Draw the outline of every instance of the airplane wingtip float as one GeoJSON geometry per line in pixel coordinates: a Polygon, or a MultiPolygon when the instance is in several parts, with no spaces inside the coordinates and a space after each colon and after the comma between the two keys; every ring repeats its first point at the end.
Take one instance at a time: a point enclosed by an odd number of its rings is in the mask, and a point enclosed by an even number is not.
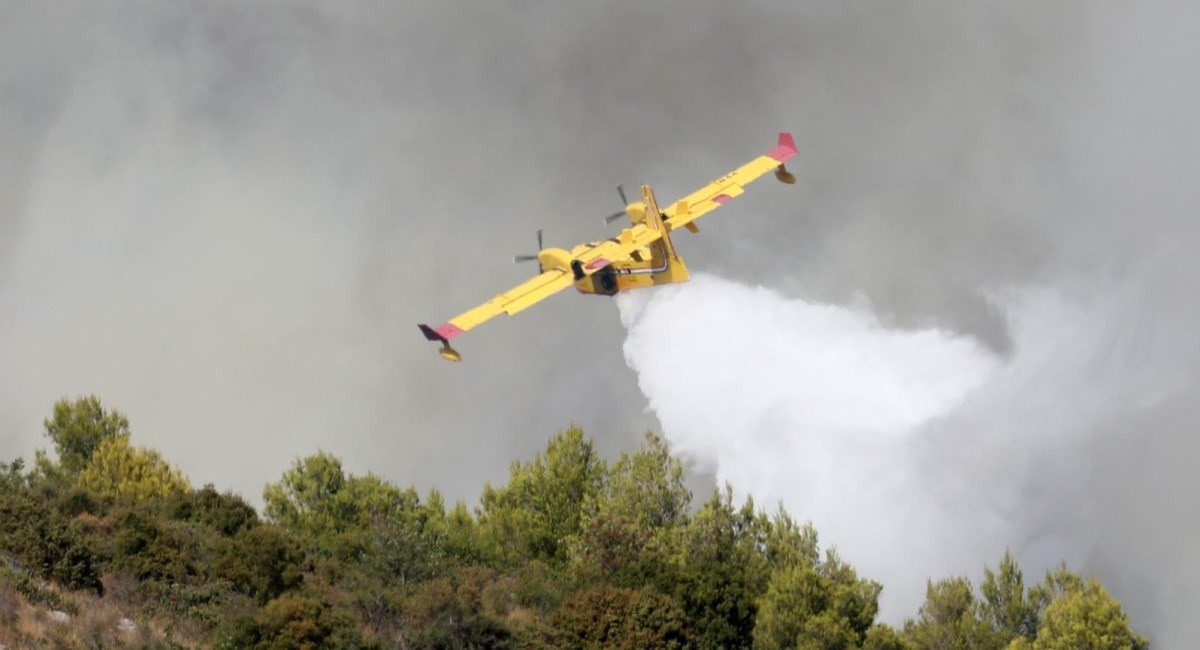
{"type": "Polygon", "coordinates": [[[631,223],[612,239],[578,245],[570,250],[559,248],[542,248],[541,230],[537,235],[539,250],[538,254],[515,256],[514,261],[537,261],[540,273],[526,282],[436,327],[420,323],[419,328],[428,340],[440,343],[439,354],[448,361],[461,361],[461,356],[450,344],[451,340],[502,313],[513,315],[572,285],[581,293],[610,296],[625,290],[686,281],[690,276],[682,259],[677,254],[669,233],[681,227],[697,234],[697,219],[742,194],[744,186],[771,170],[782,183],[794,184],[796,179],[784,164],[797,153],[792,134],[781,132],[776,147],[661,210],[650,187],[642,184],[640,201],[628,202],[622,187],[617,186],[626,209],[605,218],[605,224],[627,215],[631,223]]]}

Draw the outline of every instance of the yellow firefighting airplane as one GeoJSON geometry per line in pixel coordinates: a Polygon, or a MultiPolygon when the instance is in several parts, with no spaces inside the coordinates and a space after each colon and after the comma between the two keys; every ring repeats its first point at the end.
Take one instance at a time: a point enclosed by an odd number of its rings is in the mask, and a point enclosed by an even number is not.
{"type": "MultiPolygon", "coordinates": [[[[436,327],[419,324],[427,340],[441,342],[440,355],[449,361],[461,361],[461,355],[450,346],[450,340],[502,313],[515,314],[572,285],[581,293],[612,296],[620,291],[688,280],[690,276],[682,259],[677,255],[669,234],[679,228],[699,233],[695,220],[743,193],[745,185],[772,170],[780,181],[792,185],[796,179],[783,165],[797,153],[792,134],[779,133],[778,146],[660,211],[650,186],[642,185],[642,200],[627,204],[624,211],[605,218],[606,223],[627,214],[632,224],[612,239],[578,245],[569,251],[558,248],[541,249],[541,230],[538,234],[539,251],[536,256],[516,256],[513,261],[538,261],[540,275],[436,327]]],[[[618,186],[623,200],[625,192],[618,186]]]]}

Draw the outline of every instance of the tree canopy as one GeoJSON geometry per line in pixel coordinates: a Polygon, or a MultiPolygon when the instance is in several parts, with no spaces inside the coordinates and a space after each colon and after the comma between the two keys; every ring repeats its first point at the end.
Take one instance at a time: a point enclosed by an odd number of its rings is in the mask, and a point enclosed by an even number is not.
{"type": "Polygon", "coordinates": [[[1029,586],[1012,553],[986,569],[977,589],[961,575],[928,582],[926,602],[900,627],[877,621],[880,584],[862,576],[832,548],[822,549],[812,524],[799,523],[781,507],[769,514],[725,485],[696,506],[684,483],[684,469],[663,438],[647,432],[639,449],[607,462],[579,426],[557,432],[534,459],[512,463],[507,483],[484,486],[477,508],[460,501],[449,507],[435,490],[425,496],[373,474],[350,475],[336,455],[323,450],[297,460],[264,489],[262,517],[240,496],[192,486],[154,450],[135,447],[127,418],[91,397],[59,401],[45,426],[58,460],[41,453],[31,472],[20,459],[0,465],[0,603],[18,602],[74,611],[109,606],[148,624],[134,641],[118,632],[27,625],[3,612],[28,610],[0,606],[0,637],[17,646],[71,646],[84,637],[94,646],[141,645],[246,648],[531,648],[986,649],[1145,648],[1118,602],[1098,581],[1061,567],[1029,586]]]}

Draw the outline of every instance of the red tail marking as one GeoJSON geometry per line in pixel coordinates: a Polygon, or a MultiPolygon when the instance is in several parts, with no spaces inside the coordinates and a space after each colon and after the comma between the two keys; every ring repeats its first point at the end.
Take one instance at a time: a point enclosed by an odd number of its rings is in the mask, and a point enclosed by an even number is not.
{"type": "Polygon", "coordinates": [[[781,163],[785,162],[797,154],[797,149],[792,134],[788,132],[779,132],[777,147],[768,152],[766,155],[781,163]]]}

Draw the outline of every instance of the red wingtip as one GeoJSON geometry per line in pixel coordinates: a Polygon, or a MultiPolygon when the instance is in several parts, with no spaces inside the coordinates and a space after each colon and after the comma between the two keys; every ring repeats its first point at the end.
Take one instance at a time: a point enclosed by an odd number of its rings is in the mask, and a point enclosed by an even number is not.
{"type": "Polygon", "coordinates": [[[785,162],[797,154],[797,149],[793,137],[790,132],[779,132],[777,147],[768,152],[766,155],[781,163],[785,162]]]}
{"type": "Polygon", "coordinates": [[[428,340],[433,341],[440,341],[444,343],[462,333],[461,329],[450,323],[444,323],[436,328],[432,328],[424,324],[419,324],[420,329],[428,340]]]}
{"type": "Polygon", "coordinates": [[[429,341],[437,341],[446,342],[446,338],[436,330],[425,324],[419,324],[418,327],[429,341]]]}

